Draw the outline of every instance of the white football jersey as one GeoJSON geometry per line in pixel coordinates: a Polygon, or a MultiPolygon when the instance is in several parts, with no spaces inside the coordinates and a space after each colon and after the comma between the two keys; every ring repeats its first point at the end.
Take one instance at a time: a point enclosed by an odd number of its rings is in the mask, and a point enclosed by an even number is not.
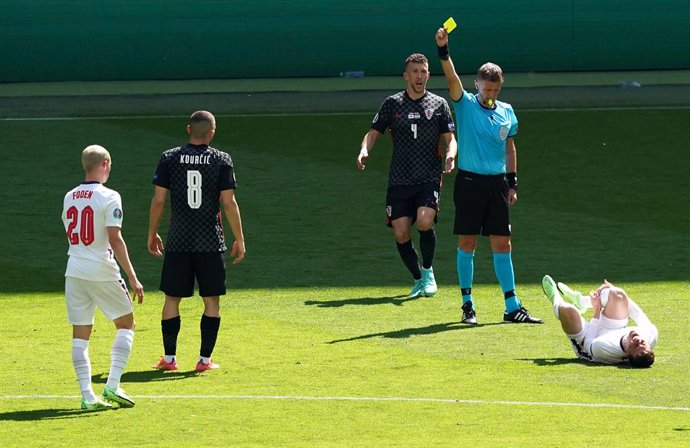
{"type": "Polygon", "coordinates": [[[68,192],[64,198],[62,217],[69,245],[68,254],[68,260],[65,276],[94,281],[108,281],[121,279],[120,270],[109,242],[107,227],[121,227],[123,216],[120,194],[108,188],[97,182],[85,182],[68,192]]]}
{"type": "Polygon", "coordinates": [[[627,326],[617,330],[613,330],[597,337],[592,343],[590,347],[590,352],[593,361],[608,364],[615,364],[625,361],[627,357],[621,345],[621,339],[634,330],[648,343],[649,347],[653,349],[656,344],[658,335],[658,331],[654,325],[649,326],[627,326]]]}
{"type": "Polygon", "coordinates": [[[627,359],[625,352],[623,351],[621,339],[634,330],[646,341],[650,348],[654,348],[658,338],[658,329],[648,318],[640,309],[637,319],[633,319],[637,325],[635,326],[627,326],[628,320],[622,320],[619,328],[606,328],[606,326],[599,326],[594,318],[590,324],[594,324],[598,326],[595,338],[587,345],[593,361],[608,364],[614,364],[622,362],[627,359]]]}

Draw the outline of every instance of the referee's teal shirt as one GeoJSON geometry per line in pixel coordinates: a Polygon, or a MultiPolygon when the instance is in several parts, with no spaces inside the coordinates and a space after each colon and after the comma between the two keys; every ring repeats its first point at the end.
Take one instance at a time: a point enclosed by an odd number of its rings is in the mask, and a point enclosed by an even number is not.
{"type": "Polygon", "coordinates": [[[458,169],[475,173],[489,175],[501,174],[506,172],[506,162],[505,151],[507,138],[517,136],[518,128],[518,122],[511,105],[497,100],[494,109],[484,108],[479,102],[476,96],[463,90],[461,98],[457,101],[452,101],[455,110],[458,141],[458,169]]]}

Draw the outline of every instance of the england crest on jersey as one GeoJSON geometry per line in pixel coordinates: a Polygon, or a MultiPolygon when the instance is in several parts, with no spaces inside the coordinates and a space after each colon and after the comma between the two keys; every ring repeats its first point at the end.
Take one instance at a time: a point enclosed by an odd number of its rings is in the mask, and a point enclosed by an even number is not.
{"type": "Polygon", "coordinates": [[[431,120],[434,114],[434,110],[432,109],[425,109],[425,115],[427,119],[427,120],[431,120]]]}

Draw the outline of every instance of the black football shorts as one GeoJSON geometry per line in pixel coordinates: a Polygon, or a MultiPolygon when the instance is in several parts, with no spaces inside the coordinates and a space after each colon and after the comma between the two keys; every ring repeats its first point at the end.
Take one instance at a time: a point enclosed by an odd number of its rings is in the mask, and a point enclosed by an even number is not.
{"type": "MultiPolygon", "coordinates": [[[[439,183],[425,183],[425,184],[405,186],[389,186],[387,193],[386,204],[386,214],[387,218],[386,223],[389,227],[392,226],[392,221],[398,218],[405,217],[411,217],[413,224],[416,220],[417,214],[417,209],[421,207],[427,207],[439,211],[440,187],[439,183]]],[[[436,223],[437,215],[434,219],[436,223]]]]}
{"type": "Polygon", "coordinates": [[[166,295],[174,297],[190,297],[194,295],[195,279],[198,284],[200,297],[220,296],[226,294],[225,271],[226,263],[224,252],[165,252],[160,288],[166,295]]]}
{"type": "Polygon", "coordinates": [[[504,174],[494,175],[485,175],[459,170],[455,180],[454,193],[455,212],[454,235],[482,235],[487,236],[492,235],[507,236],[511,235],[508,194],[509,188],[504,174]]]}

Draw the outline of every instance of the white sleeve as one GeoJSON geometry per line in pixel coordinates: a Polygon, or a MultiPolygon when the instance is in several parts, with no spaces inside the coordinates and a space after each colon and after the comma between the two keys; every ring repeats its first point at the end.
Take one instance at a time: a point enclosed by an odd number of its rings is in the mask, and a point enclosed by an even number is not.
{"type": "Polygon", "coordinates": [[[109,195],[106,196],[106,202],[104,206],[104,213],[105,225],[108,227],[122,227],[123,214],[120,195],[116,192],[111,190],[109,195]]]}
{"type": "Polygon", "coordinates": [[[639,306],[632,299],[628,298],[629,304],[630,318],[635,322],[637,326],[645,327],[648,326],[654,326],[649,319],[639,306]]]}
{"type": "Polygon", "coordinates": [[[638,328],[640,334],[648,343],[653,348],[658,337],[658,329],[650,320],[638,305],[633,300],[629,298],[630,317],[635,323],[638,328]]]}

